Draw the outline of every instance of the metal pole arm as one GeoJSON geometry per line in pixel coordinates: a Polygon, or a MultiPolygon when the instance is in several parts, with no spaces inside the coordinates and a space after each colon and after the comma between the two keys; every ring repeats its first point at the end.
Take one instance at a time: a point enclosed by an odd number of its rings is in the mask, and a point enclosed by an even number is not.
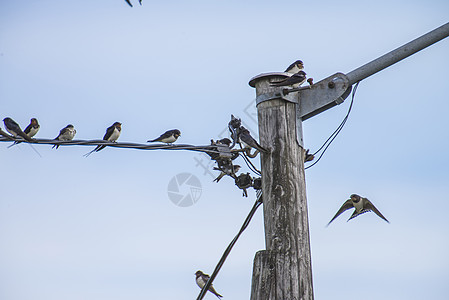
{"type": "Polygon", "coordinates": [[[350,86],[376,73],[425,48],[449,36],[449,22],[400,47],[346,74],[349,80],[350,86]]]}

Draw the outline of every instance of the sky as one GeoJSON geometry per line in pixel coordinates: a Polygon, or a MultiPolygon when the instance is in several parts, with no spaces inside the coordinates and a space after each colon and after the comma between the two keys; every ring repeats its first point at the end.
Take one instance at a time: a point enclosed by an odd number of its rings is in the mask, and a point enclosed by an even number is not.
{"type": "MultiPolygon", "coordinates": [[[[78,139],[101,139],[107,127],[116,121],[123,123],[119,141],[144,143],[169,129],[178,128],[182,133],[178,143],[201,145],[225,135],[231,113],[241,118],[253,135],[257,137],[255,90],[248,85],[250,78],[263,72],[282,71],[297,58],[304,61],[306,73],[316,82],[337,72],[346,73],[448,22],[449,1],[370,1],[155,1],[145,0],[131,8],[123,0],[33,1],[0,1],[0,118],[11,117],[23,127],[35,116],[42,126],[35,138],[54,138],[69,122],[75,126],[78,139]]],[[[46,145],[33,145],[38,154],[27,143],[9,148],[6,142],[0,143],[0,300],[91,300],[196,299],[199,292],[194,280],[197,269],[210,275],[223,252],[238,230],[256,199],[252,189],[246,199],[228,176],[216,184],[212,161],[197,153],[185,151],[150,151],[108,148],[87,158],[82,156],[93,147],[68,145],[55,150],[46,145]],[[187,208],[176,205],[169,199],[169,183],[181,173],[192,175],[201,183],[199,198],[187,208]]],[[[314,291],[315,299],[447,299],[449,271],[449,171],[449,117],[449,86],[447,77],[449,45],[448,38],[360,82],[349,121],[318,164],[306,171],[314,291]],[[346,223],[351,213],[346,212],[326,228],[327,223],[352,192],[368,197],[391,223],[387,224],[371,212],[346,223]]],[[[262,212],[260,208],[226,261],[213,286],[227,299],[249,299],[254,254],[265,247],[262,212]]],[[[303,123],[305,147],[314,152],[338,126],[348,110],[349,100],[303,123]]],[[[179,193],[188,193],[190,186],[182,185],[179,193]]],[[[204,299],[216,298],[209,293],[204,299]]]]}

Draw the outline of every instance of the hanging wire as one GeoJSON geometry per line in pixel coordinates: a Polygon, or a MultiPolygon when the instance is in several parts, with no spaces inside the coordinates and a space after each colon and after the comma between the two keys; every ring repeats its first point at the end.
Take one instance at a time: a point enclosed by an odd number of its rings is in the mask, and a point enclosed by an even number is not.
{"type": "Polygon", "coordinates": [[[238,233],[227,247],[218,263],[210,277],[208,281],[202,289],[196,300],[202,300],[209,288],[212,284],[215,278],[223,265],[227,257],[240,236],[247,227],[258,208],[262,203],[262,193],[259,189],[257,192],[257,198],[251,210],[238,233]]]}
{"type": "Polygon", "coordinates": [[[341,131],[343,128],[347,120],[352,109],[353,104],[355,95],[360,81],[356,83],[354,88],[352,92],[352,97],[350,105],[348,111],[346,115],[340,124],[337,128],[323,144],[313,155],[315,156],[319,152],[324,148],[324,149],[317,160],[312,164],[304,168],[305,170],[310,168],[318,163],[323,156],[326,151],[341,131]]]}
{"type": "Polygon", "coordinates": [[[239,153],[241,154],[246,164],[250,170],[256,174],[256,175],[261,176],[261,171],[258,170],[250,160],[244,152],[239,153]]]}

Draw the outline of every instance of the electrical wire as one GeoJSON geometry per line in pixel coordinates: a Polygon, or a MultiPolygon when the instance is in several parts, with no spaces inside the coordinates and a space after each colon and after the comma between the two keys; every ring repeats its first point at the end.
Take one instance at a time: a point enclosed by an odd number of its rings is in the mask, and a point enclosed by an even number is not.
{"type": "MultiPolygon", "coordinates": [[[[177,145],[169,144],[151,144],[153,145],[134,143],[130,143],[112,142],[101,140],[82,140],[62,141],[50,139],[33,139],[32,142],[29,142],[20,138],[16,138],[12,141],[19,141],[23,143],[34,144],[43,144],[65,146],[81,145],[82,146],[95,146],[102,145],[110,147],[121,148],[129,148],[143,150],[185,150],[201,152],[210,153],[215,153],[219,154],[221,151],[216,150],[216,146],[212,145],[197,146],[185,144],[175,144],[177,145]]],[[[0,142],[11,142],[11,140],[6,137],[0,137],[0,142]]],[[[232,152],[238,152],[236,151],[231,151],[232,152]]]]}
{"type": "Polygon", "coordinates": [[[252,163],[244,152],[242,153],[241,153],[244,160],[244,161],[250,170],[256,174],[256,175],[261,176],[261,171],[258,170],[252,163]]]}
{"type": "Polygon", "coordinates": [[[202,289],[196,300],[202,300],[209,288],[212,284],[215,278],[223,265],[230,252],[240,236],[247,227],[258,208],[262,203],[262,192],[257,190],[257,198],[252,208],[238,233],[227,247],[218,263],[215,268],[208,281],[202,289]]]}
{"type": "Polygon", "coordinates": [[[326,151],[341,131],[343,128],[348,119],[350,113],[352,109],[353,104],[355,95],[360,81],[356,83],[354,88],[352,92],[352,97],[351,102],[346,115],[340,124],[337,128],[329,137],[317,151],[313,154],[314,156],[318,153],[324,148],[324,149],[316,161],[312,164],[304,168],[305,170],[310,168],[318,163],[321,159],[326,151]]]}

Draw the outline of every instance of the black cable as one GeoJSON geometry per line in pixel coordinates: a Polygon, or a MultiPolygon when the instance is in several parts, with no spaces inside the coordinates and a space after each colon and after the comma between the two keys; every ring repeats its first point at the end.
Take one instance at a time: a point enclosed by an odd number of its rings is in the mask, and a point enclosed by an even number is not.
{"type": "Polygon", "coordinates": [[[326,151],[341,131],[343,128],[347,120],[352,109],[353,104],[355,95],[360,81],[356,83],[354,88],[352,92],[352,97],[350,105],[348,111],[346,115],[340,124],[337,128],[323,144],[313,155],[315,156],[324,146],[324,149],[323,151],[317,160],[312,164],[304,168],[305,170],[310,168],[318,163],[323,156],[326,151]]]}
{"type": "Polygon", "coordinates": [[[256,175],[261,176],[261,171],[260,171],[254,166],[245,153],[239,153],[244,155],[242,155],[242,156],[246,164],[250,170],[256,174],[256,175]]]}
{"type": "Polygon", "coordinates": [[[210,277],[208,281],[202,289],[196,300],[202,300],[209,288],[212,284],[215,278],[223,265],[227,257],[240,236],[247,227],[258,208],[262,203],[262,193],[260,192],[250,212],[244,222],[239,232],[238,233],[227,247],[218,263],[210,277]]]}

